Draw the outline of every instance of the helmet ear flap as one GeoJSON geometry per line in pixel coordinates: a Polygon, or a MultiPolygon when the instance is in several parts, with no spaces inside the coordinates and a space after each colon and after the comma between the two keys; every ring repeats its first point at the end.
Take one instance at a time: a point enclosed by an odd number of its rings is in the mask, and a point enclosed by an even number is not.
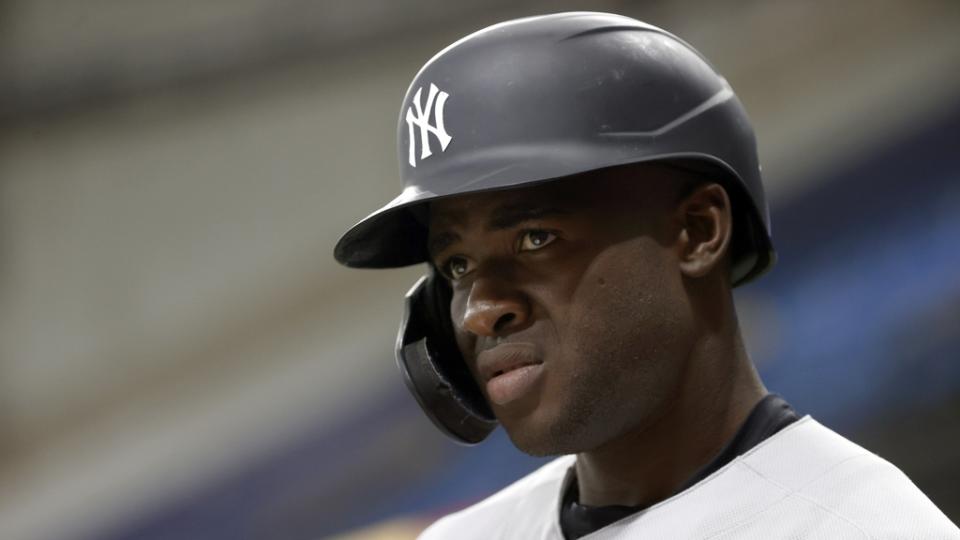
{"type": "Polygon", "coordinates": [[[469,371],[455,342],[450,314],[451,292],[449,286],[431,266],[430,271],[416,282],[406,296],[404,316],[402,320],[396,346],[396,359],[407,386],[431,421],[443,432],[457,442],[468,444],[478,444],[496,428],[497,421],[469,371]]]}

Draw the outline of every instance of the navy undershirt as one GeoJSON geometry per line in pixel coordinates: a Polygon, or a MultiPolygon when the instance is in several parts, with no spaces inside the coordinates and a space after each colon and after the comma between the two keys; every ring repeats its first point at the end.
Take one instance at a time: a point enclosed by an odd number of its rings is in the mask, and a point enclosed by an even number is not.
{"type": "MultiPolygon", "coordinates": [[[[797,421],[799,417],[792,407],[778,395],[768,394],[754,408],[738,431],[712,460],[698,471],[675,492],[680,493],[714,473],[738,456],[744,453],[793,422],[797,421]]],[[[566,481],[560,512],[560,524],[565,540],[573,540],[579,538],[644,509],[646,506],[622,506],[616,505],[595,507],[578,504],[579,493],[576,477],[571,468],[566,481]]]]}

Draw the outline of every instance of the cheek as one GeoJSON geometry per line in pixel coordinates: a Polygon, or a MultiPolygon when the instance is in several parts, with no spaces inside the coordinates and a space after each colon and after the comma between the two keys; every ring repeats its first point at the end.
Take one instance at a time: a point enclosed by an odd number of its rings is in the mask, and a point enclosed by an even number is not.
{"type": "Polygon", "coordinates": [[[611,376],[624,375],[619,370],[637,366],[637,362],[651,362],[657,359],[666,360],[674,346],[684,333],[683,301],[684,293],[675,265],[671,265],[670,252],[649,238],[639,238],[612,246],[597,255],[585,270],[572,293],[567,317],[559,331],[564,351],[572,353],[576,371],[593,370],[605,365],[611,376]]]}
{"type": "Polygon", "coordinates": [[[465,331],[457,322],[462,320],[465,309],[465,299],[461,294],[454,293],[451,301],[450,310],[450,318],[452,322],[455,340],[458,347],[465,359],[469,359],[472,355],[474,341],[469,333],[465,331]]]}
{"type": "Polygon", "coordinates": [[[455,344],[461,355],[463,360],[474,379],[479,379],[476,367],[476,348],[477,344],[475,336],[461,327],[457,322],[462,320],[466,305],[465,297],[455,293],[451,301],[450,311],[451,321],[453,324],[453,333],[455,344]]]}

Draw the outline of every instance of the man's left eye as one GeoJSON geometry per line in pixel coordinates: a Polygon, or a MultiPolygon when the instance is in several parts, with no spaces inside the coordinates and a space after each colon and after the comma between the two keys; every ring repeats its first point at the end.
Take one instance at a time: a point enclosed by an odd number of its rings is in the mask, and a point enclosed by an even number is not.
{"type": "Polygon", "coordinates": [[[531,251],[540,249],[551,243],[556,239],[556,235],[550,232],[541,230],[531,230],[525,232],[521,238],[519,251],[531,251]]]}

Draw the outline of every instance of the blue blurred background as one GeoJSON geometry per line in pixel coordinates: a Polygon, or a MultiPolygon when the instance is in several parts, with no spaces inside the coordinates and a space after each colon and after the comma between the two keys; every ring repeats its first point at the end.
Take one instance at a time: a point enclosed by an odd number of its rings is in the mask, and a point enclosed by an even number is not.
{"type": "Polygon", "coordinates": [[[413,74],[430,55],[464,34],[507,18],[571,9],[619,12],[667,27],[708,55],[737,91],[756,124],[780,262],[768,276],[737,291],[737,304],[750,352],[768,386],[800,409],[900,466],[955,523],[960,513],[960,243],[960,4],[950,0],[748,1],[533,2],[513,0],[354,2],[275,0],[133,2],[32,0],[0,2],[0,538],[17,540],[413,538],[432,518],[480,499],[542,463],[516,452],[501,431],[477,448],[448,443],[421,414],[395,371],[392,346],[403,294],[423,269],[352,271],[336,266],[330,252],[340,232],[398,192],[394,138],[400,100],[413,74]]]}

